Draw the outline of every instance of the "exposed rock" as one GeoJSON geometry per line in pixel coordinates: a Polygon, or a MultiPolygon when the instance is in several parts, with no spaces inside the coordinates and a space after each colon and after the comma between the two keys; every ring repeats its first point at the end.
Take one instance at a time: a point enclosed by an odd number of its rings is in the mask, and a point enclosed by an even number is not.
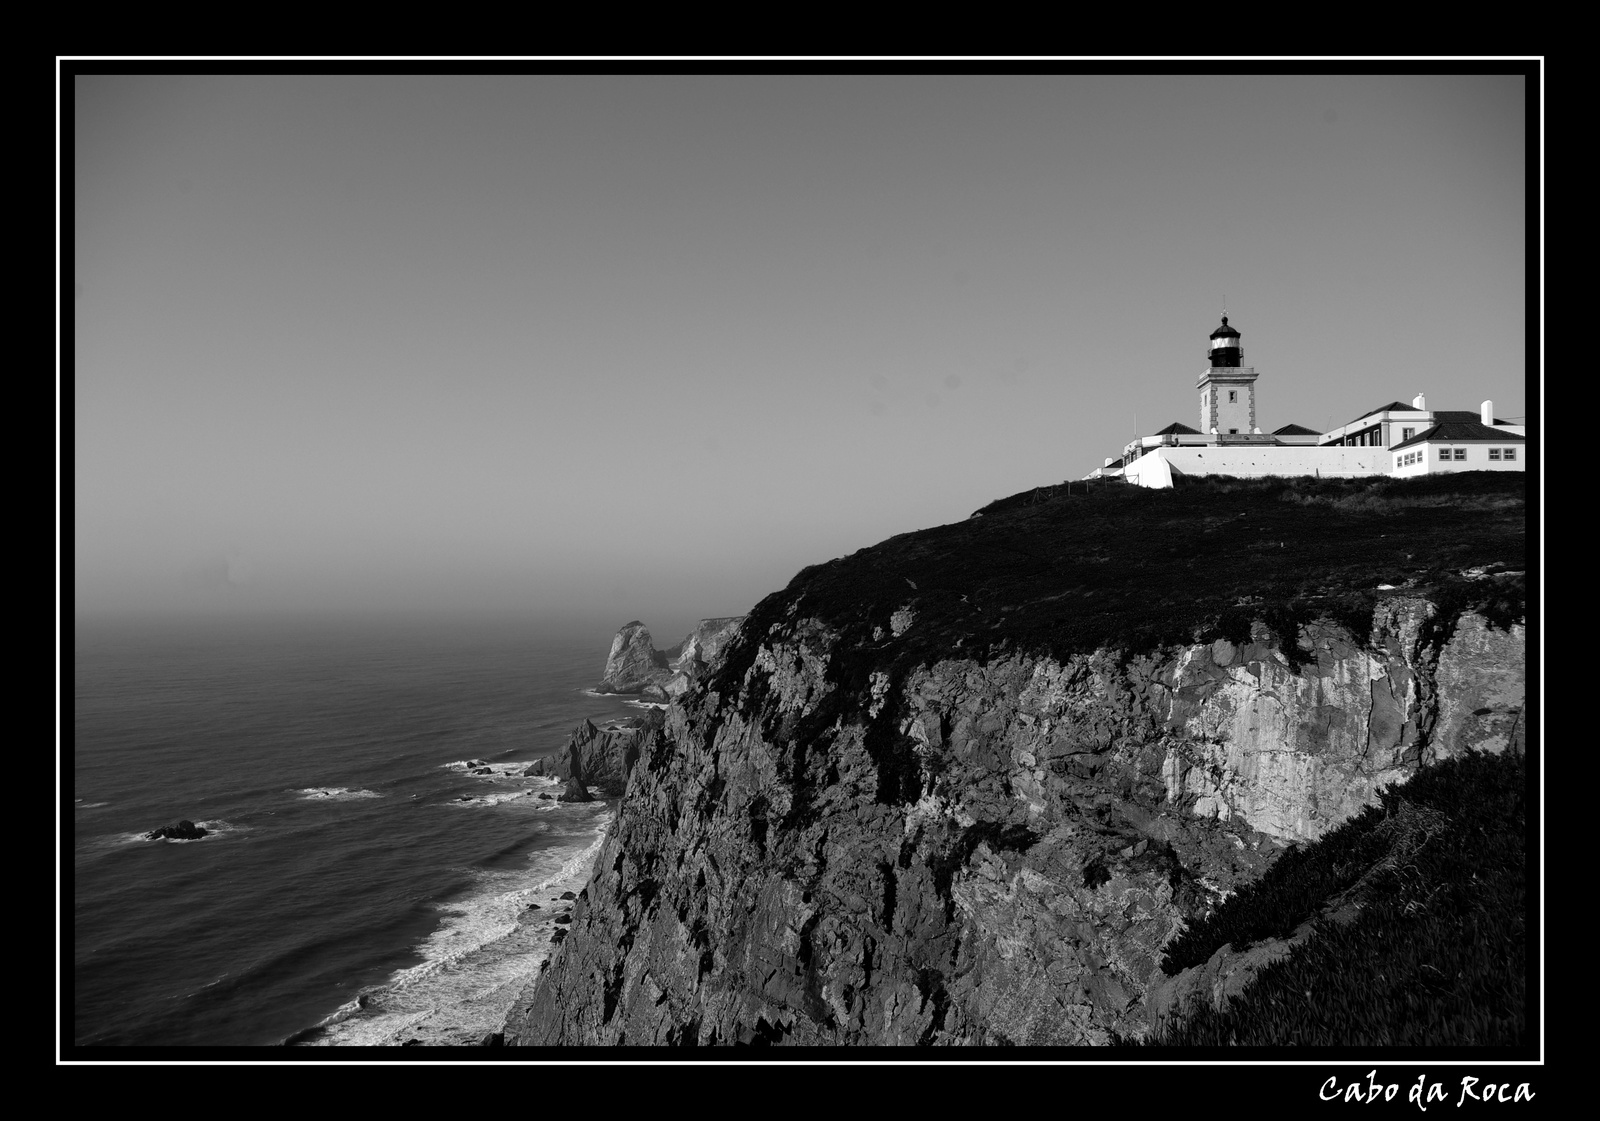
{"type": "Polygon", "coordinates": [[[566,803],[584,803],[596,800],[579,777],[573,777],[568,780],[557,800],[566,803]]]}
{"type": "MultiPolygon", "coordinates": [[[[505,1024],[507,1044],[1086,1045],[1139,1034],[1195,996],[1224,1000],[1285,946],[1228,947],[1186,977],[1164,978],[1159,963],[1171,939],[1269,866],[1289,844],[1318,838],[1432,757],[1468,749],[1521,750],[1525,676],[1515,588],[1502,579],[1471,582],[1477,596],[1506,594],[1481,612],[1428,586],[1373,598],[1372,549],[1416,551],[1424,506],[1340,512],[1354,552],[1327,549],[1320,527],[1300,542],[1292,578],[1269,601],[1250,592],[1246,549],[1281,543],[1305,509],[1263,487],[1262,531],[1235,525],[1249,492],[1190,490],[1112,497],[1021,496],[986,507],[981,521],[914,534],[801,573],[787,590],[761,602],[694,685],[677,692],[659,731],[639,740],[612,826],[550,966],[522,991],[505,1024]],[[1064,554],[1090,514],[1103,520],[1076,560],[1064,554]],[[1228,592],[1222,606],[1186,604],[1215,586],[1228,592]],[[1133,633],[1142,642],[1119,649],[1096,636],[1133,633]],[[1114,505],[1140,533],[1116,532],[1114,505]],[[1123,622],[1144,598],[1160,607],[1123,622]]],[[[1484,502],[1481,518],[1502,517],[1488,546],[1459,535],[1461,513],[1435,505],[1444,566],[1518,555],[1515,507],[1484,502]]],[[[575,742],[566,763],[580,778],[590,762],[575,742]]],[[[1320,481],[1307,493],[1341,495],[1339,481],[1320,481]]]]}
{"type": "MultiPolygon", "coordinates": [[[[762,642],[736,694],[690,694],[670,710],[661,742],[647,749],[573,921],[574,938],[520,1000],[507,1025],[516,1042],[574,1045],[735,1041],[743,1032],[810,1044],[960,1043],[1095,1044],[1145,1031],[1163,945],[1223,895],[1267,866],[1283,841],[1312,839],[1373,800],[1378,786],[1407,776],[1445,714],[1487,698],[1511,707],[1522,679],[1514,641],[1466,617],[1436,662],[1416,637],[1432,608],[1424,599],[1385,600],[1366,646],[1333,624],[1306,628],[1293,671],[1272,633],[1259,625],[1246,645],[1208,643],[1132,657],[950,659],[913,671],[892,691],[865,680],[856,699],[830,674],[839,636],[803,617],[762,642]]],[[[1266,947],[1186,984],[1232,991],[1276,950],[1266,947]]]]}
{"type": "Polygon", "coordinates": [[[742,616],[702,620],[686,638],[668,651],[655,650],[649,631],[638,620],[626,624],[614,638],[597,693],[635,693],[662,703],[683,692],[703,674],[738,631],[742,616]]]}
{"type": "Polygon", "coordinates": [[[570,891],[563,892],[559,897],[562,900],[569,900],[577,898],[577,893],[570,891]]]}
{"type": "Polygon", "coordinates": [[[602,680],[596,688],[597,692],[635,693],[659,679],[663,681],[671,676],[666,654],[655,649],[648,629],[640,621],[633,621],[624,625],[614,638],[606,663],[602,680]]]}
{"type": "Polygon", "coordinates": [[[585,785],[593,787],[608,795],[620,795],[626,787],[627,777],[642,750],[655,739],[663,725],[663,716],[658,712],[652,712],[630,720],[623,724],[602,729],[589,720],[581,722],[570,735],[566,746],[559,754],[536,761],[538,774],[565,780],[579,776],[585,785]]]}
{"type": "Polygon", "coordinates": [[[160,827],[145,834],[146,839],[198,839],[208,835],[210,831],[200,827],[188,819],[183,819],[172,825],[160,827]]]}

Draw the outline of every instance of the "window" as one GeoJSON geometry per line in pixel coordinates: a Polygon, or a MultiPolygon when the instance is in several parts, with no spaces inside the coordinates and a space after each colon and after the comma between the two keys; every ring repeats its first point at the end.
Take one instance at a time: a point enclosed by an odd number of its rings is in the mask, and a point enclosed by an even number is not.
{"type": "Polygon", "coordinates": [[[1501,461],[1501,448],[1488,448],[1488,457],[1490,461],[1501,461]]]}
{"type": "Polygon", "coordinates": [[[1229,403],[1237,403],[1237,391],[1229,390],[1228,397],[1229,403]]]}
{"type": "Polygon", "coordinates": [[[1444,448],[1440,448],[1438,457],[1441,462],[1451,460],[1451,449],[1444,448]]]}
{"type": "Polygon", "coordinates": [[[1463,448],[1456,448],[1454,451],[1454,461],[1465,461],[1467,458],[1467,449],[1463,448]]]}
{"type": "Polygon", "coordinates": [[[1411,439],[1414,436],[1416,431],[1414,427],[1402,428],[1402,441],[1411,439]]]}
{"type": "Polygon", "coordinates": [[[1395,466],[1397,470],[1402,466],[1402,462],[1404,457],[1397,455],[1395,458],[1395,466]]]}

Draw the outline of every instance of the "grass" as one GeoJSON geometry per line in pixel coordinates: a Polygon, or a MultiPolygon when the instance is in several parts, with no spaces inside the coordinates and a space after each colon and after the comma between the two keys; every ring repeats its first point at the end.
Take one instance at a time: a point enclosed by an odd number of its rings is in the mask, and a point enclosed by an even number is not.
{"type": "Polygon", "coordinates": [[[1383,584],[1427,594],[1456,614],[1485,606],[1501,624],[1524,614],[1525,582],[1522,576],[1473,581],[1459,575],[1467,568],[1498,563],[1516,571],[1525,567],[1525,475],[1481,472],[1404,479],[1199,479],[1168,490],[1149,490],[1111,481],[1038,488],[990,504],[962,522],[897,536],[846,557],[808,568],[755,607],[711,687],[728,690],[740,680],[771,629],[796,615],[819,619],[841,635],[831,673],[848,685],[877,668],[899,680],[913,666],[966,655],[982,662],[1012,651],[1064,658],[1105,646],[1131,652],[1220,638],[1247,639],[1255,619],[1276,630],[1292,659],[1300,627],[1316,619],[1336,620],[1365,641],[1383,584]],[[907,606],[915,614],[911,628],[894,637],[890,618],[907,606]]]}
{"type": "Polygon", "coordinates": [[[1167,1047],[1259,1046],[1514,1047],[1527,1045],[1526,868],[1526,770],[1524,756],[1469,754],[1423,768],[1407,784],[1382,791],[1382,802],[1292,857],[1287,854],[1263,876],[1170,946],[1162,969],[1169,973],[1207,959],[1218,946],[1285,934],[1340,896],[1361,901],[1361,910],[1352,922],[1318,921],[1311,939],[1295,947],[1287,958],[1262,970],[1253,985],[1219,1012],[1208,1002],[1148,1040],[1118,1042],[1167,1047]]]}

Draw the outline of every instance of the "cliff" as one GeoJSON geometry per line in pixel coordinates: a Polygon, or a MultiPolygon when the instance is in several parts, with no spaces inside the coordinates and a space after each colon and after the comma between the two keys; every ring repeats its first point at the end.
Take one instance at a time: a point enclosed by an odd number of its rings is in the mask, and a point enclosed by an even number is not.
{"type": "Polygon", "coordinates": [[[526,774],[549,776],[565,781],[576,779],[582,786],[594,788],[611,797],[624,793],[627,776],[644,745],[653,742],[663,723],[660,713],[651,713],[602,729],[586,719],[570,734],[566,747],[558,754],[537,760],[526,769],[526,774]]]}
{"type": "Polygon", "coordinates": [[[1172,996],[1159,968],[1165,947],[1236,889],[1262,875],[1288,843],[1318,838],[1424,763],[1470,750],[1524,750],[1524,513],[1520,477],[1214,482],[1163,492],[1052,487],[994,504],[965,522],[909,535],[807,571],[758,606],[719,657],[674,703],[632,767],[617,819],[574,911],[570,937],[506,1021],[508,1044],[1098,1044],[1144,1033],[1172,996]]]}

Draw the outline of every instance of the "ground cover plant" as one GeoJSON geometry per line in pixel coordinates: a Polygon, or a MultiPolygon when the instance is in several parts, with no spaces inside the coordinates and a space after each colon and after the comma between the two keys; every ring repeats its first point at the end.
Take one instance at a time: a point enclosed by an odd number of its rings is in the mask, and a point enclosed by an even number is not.
{"type": "Polygon", "coordinates": [[[1319,919],[1309,940],[1295,947],[1287,958],[1262,970],[1253,985],[1219,1012],[1208,1001],[1158,1034],[1138,1042],[1146,1046],[1515,1047],[1528,1044],[1526,849],[1527,774],[1523,755],[1471,753],[1422,768],[1408,783],[1381,791],[1381,806],[1371,808],[1292,858],[1286,855],[1257,882],[1223,903],[1214,915],[1168,947],[1167,973],[1204,960],[1229,937],[1237,944],[1284,933],[1336,903],[1353,902],[1360,906],[1354,920],[1319,919]]]}
{"type": "Polygon", "coordinates": [[[1115,481],[1073,482],[1028,491],[990,504],[962,522],[897,536],[848,556],[807,568],[753,610],[712,685],[726,689],[740,681],[771,628],[796,614],[819,620],[839,633],[841,657],[829,672],[842,682],[887,664],[896,682],[912,667],[956,656],[984,661],[1003,653],[1041,654],[1061,659],[1102,647],[1134,652],[1219,638],[1246,640],[1256,619],[1276,630],[1287,658],[1296,659],[1299,628],[1316,618],[1337,621],[1365,641],[1378,598],[1402,591],[1425,595],[1448,609],[1432,637],[1441,642],[1461,611],[1483,607],[1500,626],[1525,614],[1525,476],[1521,474],[1474,472],[1406,479],[1220,478],[1190,479],[1169,490],[1149,490],[1115,481]],[[1513,574],[1473,580],[1462,573],[1495,565],[1513,574]],[[914,621],[897,635],[891,621],[902,610],[914,621]]]}

